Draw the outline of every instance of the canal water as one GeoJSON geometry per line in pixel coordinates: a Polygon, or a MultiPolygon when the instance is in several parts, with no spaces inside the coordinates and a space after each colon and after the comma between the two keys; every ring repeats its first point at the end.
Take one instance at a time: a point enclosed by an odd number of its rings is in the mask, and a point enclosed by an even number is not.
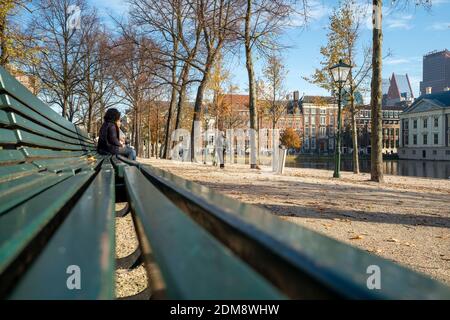
{"type": "MultiPolygon", "coordinates": [[[[444,179],[449,179],[450,175],[450,161],[433,161],[411,160],[384,160],[384,173],[390,175],[409,176],[433,178],[444,179]]],[[[334,160],[330,158],[320,158],[300,157],[289,156],[286,160],[286,167],[310,168],[319,169],[334,170],[334,160]]],[[[350,159],[341,159],[341,171],[353,171],[353,161],[350,159]]],[[[370,172],[370,160],[366,159],[360,159],[360,172],[370,172]]]]}

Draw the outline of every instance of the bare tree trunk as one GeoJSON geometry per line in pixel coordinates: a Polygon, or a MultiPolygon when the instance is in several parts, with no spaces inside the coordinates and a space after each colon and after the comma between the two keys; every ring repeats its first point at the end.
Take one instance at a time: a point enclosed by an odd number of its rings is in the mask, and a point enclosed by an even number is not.
{"type": "Polygon", "coordinates": [[[148,124],[148,135],[147,150],[148,158],[151,158],[151,148],[152,144],[151,133],[151,113],[150,106],[148,106],[148,116],[147,120],[148,124]]]}
{"type": "MultiPolygon", "coordinates": [[[[193,120],[191,130],[191,147],[190,145],[191,153],[191,162],[197,162],[197,159],[195,157],[195,133],[196,135],[195,128],[195,124],[197,121],[201,121],[201,113],[203,102],[204,93],[205,91],[210,72],[212,66],[215,58],[215,54],[211,54],[206,63],[202,79],[197,90],[197,93],[194,108],[193,120]]],[[[217,48],[216,52],[221,49],[217,48]]]]}
{"type": "MultiPolygon", "coordinates": [[[[175,84],[177,81],[177,62],[176,58],[173,58],[172,65],[172,71],[171,75],[172,87],[170,104],[169,106],[167,120],[165,129],[164,148],[162,158],[167,159],[169,154],[167,150],[169,149],[168,143],[169,145],[170,128],[173,110],[175,109],[177,100],[177,89],[175,84]]],[[[173,55],[176,56],[178,49],[178,41],[173,37],[174,44],[173,55]]]]}
{"type": "Polygon", "coordinates": [[[159,133],[160,128],[159,127],[159,112],[157,109],[156,122],[156,140],[154,152],[155,158],[158,158],[159,156],[159,152],[158,147],[160,138],[159,133]]]}
{"type": "Polygon", "coordinates": [[[92,92],[91,92],[87,94],[89,94],[88,103],[88,111],[87,128],[87,132],[92,134],[92,119],[93,115],[94,103],[92,97],[92,92]]]}
{"type": "Polygon", "coordinates": [[[257,146],[258,137],[257,126],[258,128],[257,117],[258,119],[257,110],[256,91],[256,87],[254,69],[252,58],[251,43],[250,35],[251,29],[250,23],[252,14],[252,0],[247,0],[247,9],[245,19],[245,44],[246,62],[246,66],[248,74],[249,86],[249,104],[250,126],[250,166],[253,170],[257,168],[258,158],[257,146]]]}
{"type": "Polygon", "coordinates": [[[384,182],[383,171],[382,146],[382,64],[382,42],[383,38],[382,33],[382,0],[373,0],[373,17],[374,21],[373,36],[372,78],[371,83],[371,162],[371,180],[377,182],[384,182]]]}
{"type": "Polygon", "coordinates": [[[197,160],[195,156],[195,134],[197,134],[197,132],[195,132],[195,124],[196,122],[201,120],[201,110],[203,102],[203,97],[206,85],[207,79],[206,81],[207,77],[206,74],[205,74],[198,88],[194,108],[193,121],[191,129],[191,162],[197,162],[197,160]]]}
{"type": "Polygon", "coordinates": [[[183,67],[181,78],[181,83],[177,106],[177,113],[175,125],[175,130],[180,128],[181,117],[182,113],[182,109],[185,102],[186,97],[187,83],[189,74],[189,70],[190,68],[188,63],[186,63],[183,67]]]}
{"type": "Polygon", "coordinates": [[[170,131],[170,127],[172,116],[173,110],[175,109],[177,101],[177,91],[175,86],[173,84],[171,95],[171,100],[169,106],[166,124],[165,130],[164,147],[162,158],[167,159],[169,154],[167,151],[169,147],[168,145],[169,143],[170,131]]]}
{"type": "Polygon", "coordinates": [[[136,155],[141,156],[141,145],[140,122],[140,113],[139,106],[140,102],[136,103],[135,107],[134,130],[134,146],[136,151],[136,155]]]}

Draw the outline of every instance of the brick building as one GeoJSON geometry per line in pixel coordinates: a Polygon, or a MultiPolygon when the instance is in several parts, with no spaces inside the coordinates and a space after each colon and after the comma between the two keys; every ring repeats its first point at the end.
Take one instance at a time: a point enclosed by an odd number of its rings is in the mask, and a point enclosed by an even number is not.
{"type": "MultiPolygon", "coordinates": [[[[383,105],[382,110],[383,150],[383,154],[391,154],[396,153],[399,146],[400,116],[405,107],[401,105],[393,106],[389,106],[383,105]]],[[[360,150],[367,152],[367,148],[371,145],[370,139],[371,129],[371,109],[370,105],[363,105],[356,114],[356,120],[358,132],[358,143],[360,150]]]]}
{"type": "Polygon", "coordinates": [[[302,151],[306,153],[316,153],[325,154],[334,152],[335,144],[335,134],[337,126],[337,116],[338,108],[335,99],[331,97],[313,96],[305,96],[299,100],[300,111],[303,117],[303,135],[302,133],[303,144],[302,151]]]}
{"type": "MultiPolygon", "coordinates": [[[[302,151],[308,153],[327,153],[334,152],[334,146],[335,132],[337,124],[337,105],[333,97],[309,96],[305,96],[297,100],[288,100],[280,102],[285,104],[285,108],[277,120],[275,128],[282,132],[288,128],[293,128],[298,133],[302,140],[302,151]]],[[[224,129],[248,128],[249,124],[248,95],[224,95],[222,100],[226,110],[224,120],[227,116],[230,118],[240,117],[240,121],[235,121],[235,126],[227,126],[227,121],[223,120],[225,124],[224,129]]],[[[273,129],[273,122],[271,117],[267,112],[267,108],[264,107],[265,101],[258,101],[258,123],[259,129],[273,129]]],[[[267,141],[269,149],[271,144],[271,135],[267,133],[268,138],[267,141]]]]}

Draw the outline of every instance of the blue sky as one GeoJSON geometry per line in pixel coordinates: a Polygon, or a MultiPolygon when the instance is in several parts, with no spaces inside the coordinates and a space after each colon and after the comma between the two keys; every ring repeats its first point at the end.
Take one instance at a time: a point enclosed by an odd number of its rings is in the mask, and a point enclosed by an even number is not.
{"type": "MultiPolygon", "coordinates": [[[[433,8],[429,11],[413,6],[403,9],[385,8],[383,24],[384,32],[384,53],[391,52],[391,56],[384,60],[383,77],[387,78],[394,72],[409,75],[415,95],[419,95],[419,83],[422,78],[422,58],[424,54],[434,50],[450,49],[450,0],[433,0],[433,8]]],[[[320,47],[326,43],[326,29],[330,12],[337,1],[312,0],[312,19],[306,27],[290,27],[282,37],[282,41],[291,47],[283,51],[282,56],[288,72],[285,87],[290,92],[297,90],[308,95],[317,94],[328,94],[324,90],[303,80],[302,77],[311,75],[315,67],[318,67],[321,59],[319,51],[320,47]]],[[[239,86],[240,92],[245,93],[247,89],[247,79],[244,56],[239,57],[233,57],[228,66],[233,72],[233,82],[239,86]]],[[[126,1],[114,0],[90,0],[99,10],[100,14],[106,18],[109,14],[120,15],[126,13],[127,7],[126,1]]],[[[371,17],[368,13],[367,27],[363,28],[360,45],[370,45],[371,37],[370,23],[371,17]]],[[[257,76],[262,76],[263,60],[259,59],[256,63],[256,70],[257,76]]],[[[367,0],[358,0],[370,14],[372,9],[367,0]]]]}

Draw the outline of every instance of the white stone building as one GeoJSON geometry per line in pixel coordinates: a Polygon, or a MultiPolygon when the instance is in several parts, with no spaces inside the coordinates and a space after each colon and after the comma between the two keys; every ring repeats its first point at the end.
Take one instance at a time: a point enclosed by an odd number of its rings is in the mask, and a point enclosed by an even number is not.
{"type": "Polygon", "coordinates": [[[420,97],[400,115],[400,147],[398,152],[400,159],[446,160],[450,162],[450,91],[425,95],[420,97]]]}

